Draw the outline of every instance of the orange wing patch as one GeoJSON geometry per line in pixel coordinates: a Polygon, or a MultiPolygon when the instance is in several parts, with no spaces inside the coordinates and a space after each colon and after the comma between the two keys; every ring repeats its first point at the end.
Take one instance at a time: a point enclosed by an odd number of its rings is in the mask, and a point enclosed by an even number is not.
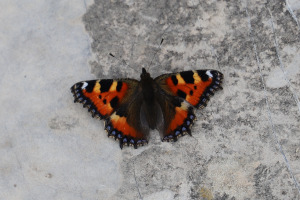
{"type": "Polygon", "coordinates": [[[121,117],[118,115],[114,113],[111,117],[111,119],[110,119],[112,124],[115,129],[122,132],[124,136],[128,136],[137,139],[143,139],[143,134],[134,129],[134,128],[127,123],[126,117],[121,117]]]}
{"type": "Polygon", "coordinates": [[[215,90],[221,89],[221,85],[223,76],[220,72],[213,70],[199,70],[195,71],[185,71],[171,76],[166,79],[166,83],[169,87],[173,94],[180,97],[184,99],[192,105],[198,108],[201,107],[201,108],[205,107],[208,101],[209,101],[209,97],[213,95],[215,90]]]}
{"type": "Polygon", "coordinates": [[[105,130],[108,132],[108,136],[119,140],[120,142],[120,146],[122,149],[124,144],[128,146],[130,145],[135,147],[136,148],[147,143],[147,141],[142,133],[138,131],[128,124],[127,119],[125,116],[120,116],[114,112],[109,119],[106,120],[105,130]]]}
{"type": "Polygon", "coordinates": [[[187,114],[188,114],[187,110],[181,107],[177,107],[175,108],[176,112],[174,119],[171,122],[169,127],[167,131],[168,133],[174,130],[179,126],[183,124],[185,119],[187,118],[187,114]]]}
{"type": "Polygon", "coordinates": [[[90,112],[91,112],[93,117],[96,116],[102,119],[102,118],[107,117],[112,114],[116,107],[118,107],[120,101],[122,100],[128,89],[128,85],[126,83],[116,80],[109,79],[105,80],[101,80],[87,81],[77,83],[70,88],[75,98],[74,102],[78,102],[83,103],[83,107],[88,107],[90,112]]]}
{"type": "Polygon", "coordinates": [[[191,135],[191,131],[190,128],[192,125],[195,119],[195,116],[193,112],[193,108],[187,103],[183,101],[180,107],[175,107],[175,113],[174,117],[171,121],[168,128],[167,129],[164,136],[163,141],[169,141],[171,140],[176,141],[178,137],[185,135],[187,133],[191,135]]]}

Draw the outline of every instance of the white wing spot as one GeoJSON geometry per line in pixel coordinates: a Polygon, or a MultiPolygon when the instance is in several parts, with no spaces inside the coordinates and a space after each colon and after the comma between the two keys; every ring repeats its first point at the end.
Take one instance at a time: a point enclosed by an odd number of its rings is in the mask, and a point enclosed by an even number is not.
{"type": "Polygon", "coordinates": [[[210,71],[209,69],[207,72],[206,70],[206,74],[210,77],[214,77],[213,76],[210,71]]]}
{"type": "Polygon", "coordinates": [[[83,82],[83,84],[81,88],[81,89],[85,89],[88,85],[88,83],[87,82],[83,82]]]}

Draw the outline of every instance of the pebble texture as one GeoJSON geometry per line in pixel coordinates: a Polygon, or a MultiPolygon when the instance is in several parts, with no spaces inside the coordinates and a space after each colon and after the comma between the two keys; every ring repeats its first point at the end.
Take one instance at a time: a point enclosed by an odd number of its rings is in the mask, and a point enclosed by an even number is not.
{"type": "Polygon", "coordinates": [[[1,68],[0,79],[2,84],[0,100],[2,107],[0,115],[0,199],[146,199],[179,199],[233,200],[246,199],[300,199],[300,66],[300,3],[296,0],[283,1],[269,0],[217,1],[213,0],[161,1],[111,1],[101,0],[76,2],[67,0],[59,1],[19,1],[5,0],[0,3],[1,30],[0,35],[1,68]],[[175,143],[161,142],[158,132],[152,131],[149,145],[136,149],[125,147],[120,151],[119,144],[107,136],[102,122],[93,118],[82,106],[74,103],[69,88],[78,81],[100,78],[117,78],[126,77],[139,79],[142,67],[148,68],[153,77],[166,73],[195,69],[216,69],[224,74],[223,90],[216,93],[205,109],[194,111],[198,119],[192,129],[193,137],[184,136],[175,143]]]}

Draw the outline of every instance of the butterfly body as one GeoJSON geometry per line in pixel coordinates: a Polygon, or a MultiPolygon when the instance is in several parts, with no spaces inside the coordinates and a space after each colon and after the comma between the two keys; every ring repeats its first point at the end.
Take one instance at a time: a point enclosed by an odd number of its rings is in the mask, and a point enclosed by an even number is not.
{"type": "Polygon", "coordinates": [[[74,102],[78,102],[83,103],[83,106],[88,108],[93,117],[98,117],[105,120],[105,129],[109,136],[119,140],[121,149],[125,145],[137,147],[148,143],[150,129],[157,129],[161,135],[162,141],[177,141],[177,138],[187,133],[191,135],[191,127],[195,119],[193,108],[204,108],[211,95],[218,89],[222,89],[221,85],[223,77],[222,73],[215,70],[208,70],[186,71],[178,73],[165,74],[153,79],[147,71],[143,68],[140,81],[133,79],[119,79],[115,80],[111,79],[96,80],[79,82],[72,86],[71,90],[75,98],[74,102]]]}
{"type": "Polygon", "coordinates": [[[139,83],[139,87],[143,97],[143,102],[142,102],[140,114],[142,119],[145,119],[150,129],[155,129],[157,124],[158,115],[160,114],[159,108],[156,101],[157,97],[157,88],[153,79],[150,75],[151,74],[147,73],[145,69],[143,67],[143,71],[141,75],[141,79],[139,83]]]}

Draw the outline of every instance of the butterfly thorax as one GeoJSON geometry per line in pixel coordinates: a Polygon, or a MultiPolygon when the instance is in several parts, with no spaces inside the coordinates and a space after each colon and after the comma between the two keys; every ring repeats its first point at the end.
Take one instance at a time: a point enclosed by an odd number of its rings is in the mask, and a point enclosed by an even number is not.
{"type": "Polygon", "coordinates": [[[143,99],[145,103],[149,105],[153,105],[155,99],[154,98],[154,87],[153,89],[154,81],[153,79],[148,72],[147,73],[144,67],[141,76],[141,80],[140,82],[142,90],[143,95],[143,99]]]}

